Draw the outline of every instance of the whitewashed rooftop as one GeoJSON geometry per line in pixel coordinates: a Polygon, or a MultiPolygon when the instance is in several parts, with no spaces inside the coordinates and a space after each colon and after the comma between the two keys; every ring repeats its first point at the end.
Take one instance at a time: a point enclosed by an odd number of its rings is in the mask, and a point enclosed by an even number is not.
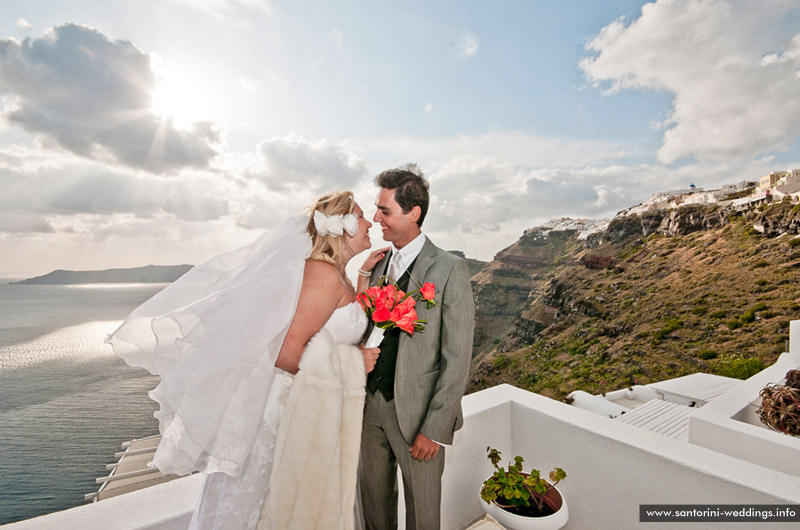
{"type": "Polygon", "coordinates": [[[695,409],[686,405],[656,399],[649,401],[630,412],[615,418],[615,420],[682,441],[688,441],[688,430],[689,416],[695,409]]]}
{"type": "Polygon", "coordinates": [[[665,399],[679,403],[695,401],[697,405],[701,406],[724,394],[731,389],[742,383],[742,380],[708,373],[696,373],[677,378],[654,383],[646,385],[664,395],[665,399]]]}

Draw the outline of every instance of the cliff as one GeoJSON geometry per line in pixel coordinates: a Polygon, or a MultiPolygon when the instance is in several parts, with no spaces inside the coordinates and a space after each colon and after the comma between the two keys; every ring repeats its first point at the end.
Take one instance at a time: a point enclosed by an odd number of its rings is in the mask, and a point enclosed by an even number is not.
{"type": "Polygon", "coordinates": [[[780,201],[738,213],[724,208],[695,205],[617,217],[604,229],[588,234],[580,230],[529,229],[518,242],[502,251],[473,279],[476,302],[476,328],[473,371],[468,392],[505,382],[558,398],[577,388],[597,392],[703,371],[744,378],[778,358],[788,339],[788,321],[800,318],[800,237],[800,206],[780,201]]]}
{"type": "Polygon", "coordinates": [[[468,267],[469,272],[471,276],[473,276],[482,270],[486,266],[487,262],[471,258],[466,257],[463,251],[455,250],[447,251],[462,258],[466,260],[468,267]]]}

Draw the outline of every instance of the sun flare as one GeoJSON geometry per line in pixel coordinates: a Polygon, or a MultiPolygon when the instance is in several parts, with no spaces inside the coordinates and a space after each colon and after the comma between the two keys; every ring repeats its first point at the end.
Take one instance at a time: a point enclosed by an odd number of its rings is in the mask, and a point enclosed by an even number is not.
{"type": "Polygon", "coordinates": [[[177,128],[189,129],[195,122],[212,119],[211,98],[202,88],[200,84],[183,77],[171,77],[163,79],[157,83],[152,95],[152,110],[154,114],[162,119],[172,119],[173,123],[177,128]]]}

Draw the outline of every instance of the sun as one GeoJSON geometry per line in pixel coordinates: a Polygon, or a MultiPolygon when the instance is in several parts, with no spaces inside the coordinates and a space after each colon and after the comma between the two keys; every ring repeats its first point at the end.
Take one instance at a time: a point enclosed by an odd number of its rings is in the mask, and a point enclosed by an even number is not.
{"type": "Polygon", "coordinates": [[[189,129],[198,121],[213,120],[212,100],[207,92],[203,88],[202,84],[184,76],[172,76],[164,77],[158,81],[152,93],[151,106],[152,112],[163,120],[172,119],[173,124],[176,128],[189,129]]]}

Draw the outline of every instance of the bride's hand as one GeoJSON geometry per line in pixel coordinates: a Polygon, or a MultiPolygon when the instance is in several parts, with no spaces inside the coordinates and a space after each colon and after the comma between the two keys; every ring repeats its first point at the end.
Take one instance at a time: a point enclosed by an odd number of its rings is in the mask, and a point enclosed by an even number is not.
{"type": "Polygon", "coordinates": [[[384,248],[378,249],[369,253],[368,257],[365,260],[361,268],[365,272],[371,272],[377,263],[384,257],[386,252],[391,248],[389,246],[384,248]]]}
{"type": "Polygon", "coordinates": [[[364,360],[365,370],[367,374],[371,372],[374,368],[381,349],[377,347],[373,348],[366,348],[362,345],[359,346],[364,360]]]}

